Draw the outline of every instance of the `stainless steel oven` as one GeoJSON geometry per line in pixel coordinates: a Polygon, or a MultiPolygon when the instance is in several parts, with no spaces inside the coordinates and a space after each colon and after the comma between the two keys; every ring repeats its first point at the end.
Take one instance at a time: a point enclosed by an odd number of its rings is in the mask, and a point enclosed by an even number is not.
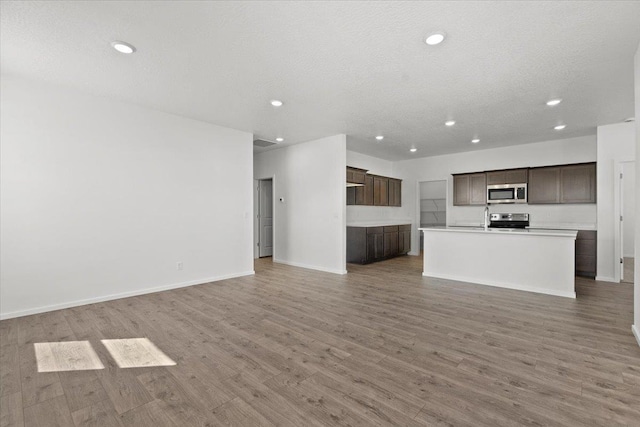
{"type": "Polygon", "coordinates": [[[487,187],[487,203],[491,204],[508,203],[527,203],[527,183],[521,184],[511,184],[489,185],[487,187]]]}

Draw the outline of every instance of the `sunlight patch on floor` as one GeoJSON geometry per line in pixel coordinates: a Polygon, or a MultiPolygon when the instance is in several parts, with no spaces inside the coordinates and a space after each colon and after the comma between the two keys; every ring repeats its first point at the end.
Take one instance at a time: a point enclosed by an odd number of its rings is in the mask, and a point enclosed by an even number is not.
{"type": "Polygon", "coordinates": [[[167,356],[160,350],[147,338],[135,338],[131,339],[120,339],[100,340],[120,368],[152,367],[153,366],[172,366],[177,364],[172,359],[167,356]]]}
{"type": "Polygon", "coordinates": [[[70,341],[66,342],[56,342],[34,343],[38,372],[54,372],[84,370],[93,370],[104,369],[104,366],[91,345],[88,341],[70,341]]]}

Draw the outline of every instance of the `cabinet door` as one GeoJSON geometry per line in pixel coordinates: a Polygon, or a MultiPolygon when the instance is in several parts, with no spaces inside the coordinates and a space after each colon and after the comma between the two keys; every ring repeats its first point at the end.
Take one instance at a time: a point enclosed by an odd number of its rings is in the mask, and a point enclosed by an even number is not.
{"type": "Polygon", "coordinates": [[[384,257],[392,257],[398,255],[398,245],[399,235],[398,230],[394,232],[384,232],[384,257]]]}
{"type": "Polygon", "coordinates": [[[596,167],[595,163],[586,164],[563,166],[560,170],[560,187],[561,203],[596,203],[596,167]]]}
{"type": "Polygon", "coordinates": [[[354,263],[363,264],[367,262],[366,250],[366,227],[347,227],[347,263],[354,263]]]}
{"type": "Polygon", "coordinates": [[[346,190],[346,204],[349,205],[353,205],[357,204],[356,201],[356,187],[347,187],[346,190]]]}
{"type": "Polygon", "coordinates": [[[364,182],[366,171],[362,169],[354,168],[347,166],[346,175],[346,179],[347,183],[352,183],[363,184],[364,182]]]}
{"type": "Polygon", "coordinates": [[[365,175],[365,182],[363,187],[356,187],[356,204],[360,204],[368,206],[374,206],[374,177],[370,175],[365,175]],[[358,195],[361,194],[362,203],[358,203],[358,195]]]}
{"type": "Polygon", "coordinates": [[[393,178],[389,178],[389,206],[394,206],[398,207],[401,206],[401,180],[395,179],[393,178]]]}
{"type": "Polygon", "coordinates": [[[542,168],[533,168],[529,170],[528,195],[528,204],[551,204],[560,202],[560,167],[544,167],[542,168]]]}
{"type": "Polygon", "coordinates": [[[410,230],[408,231],[400,231],[398,237],[398,253],[401,254],[407,254],[411,249],[411,232],[410,230]]]}
{"type": "Polygon", "coordinates": [[[525,168],[521,169],[514,169],[505,171],[505,183],[510,184],[520,184],[528,182],[528,169],[525,168]]]}
{"type": "Polygon", "coordinates": [[[487,193],[486,174],[484,173],[478,173],[476,174],[471,174],[469,184],[470,191],[469,200],[470,205],[486,205],[486,191],[487,193]]]}
{"type": "Polygon", "coordinates": [[[575,244],[575,274],[579,276],[594,277],[596,276],[597,259],[597,235],[596,231],[588,231],[580,230],[578,232],[575,244]]]}
{"type": "Polygon", "coordinates": [[[487,185],[515,184],[527,183],[528,179],[528,169],[524,168],[522,169],[517,169],[505,170],[486,172],[487,185]]]}
{"type": "Polygon", "coordinates": [[[470,195],[469,189],[470,175],[455,175],[453,178],[454,189],[453,202],[454,205],[457,206],[469,205],[470,195]]]}
{"type": "Polygon", "coordinates": [[[374,176],[374,206],[388,206],[389,202],[388,193],[389,179],[385,177],[374,176]]]}
{"type": "Polygon", "coordinates": [[[487,185],[493,185],[506,184],[507,182],[506,175],[506,171],[493,171],[491,172],[487,172],[486,175],[487,181],[487,185]]]}
{"type": "Polygon", "coordinates": [[[367,234],[367,262],[373,262],[382,259],[384,255],[384,233],[373,233],[371,234],[367,234]]]}

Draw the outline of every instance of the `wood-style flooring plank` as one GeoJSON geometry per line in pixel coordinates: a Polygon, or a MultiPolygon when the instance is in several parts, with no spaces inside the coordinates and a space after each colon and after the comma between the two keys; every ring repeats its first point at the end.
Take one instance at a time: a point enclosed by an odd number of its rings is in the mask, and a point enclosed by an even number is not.
{"type": "Polygon", "coordinates": [[[19,427],[24,426],[23,411],[22,396],[20,392],[16,392],[11,394],[6,394],[0,397],[0,427],[19,427]]]}
{"type": "Polygon", "coordinates": [[[158,400],[153,401],[130,410],[120,416],[120,421],[123,426],[128,427],[173,427],[175,424],[160,405],[158,400]]]}
{"type": "Polygon", "coordinates": [[[25,408],[24,411],[24,415],[25,425],[31,427],[71,426],[74,425],[71,415],[66,404],[65,397],[63,396],[59,396],[52,399],[47,400],[25,408]]]}
{"type": "Polygon", "coordinates": [[[123,425],[116,411],[108,400],[102,400],[97,403],[87,406],[72,413],[73,420],[76,427],[122,427],[123,425]]]}

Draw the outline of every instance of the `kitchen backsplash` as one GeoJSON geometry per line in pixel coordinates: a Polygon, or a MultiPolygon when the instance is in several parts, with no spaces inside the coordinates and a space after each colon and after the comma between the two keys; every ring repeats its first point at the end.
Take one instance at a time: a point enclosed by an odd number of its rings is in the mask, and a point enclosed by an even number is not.
{"type": "MultiPolygon", "coordinates": [[[[597,223],[597,204],[553,205],[504,204],[500,205],[490,205],[490,213],[530,213],[530,226],[536,228],[563,228],[586,229],[596,229],[597,223]]],[[[482,223],[484,206],[466,206],[460,207],[448,206],[448,226],[476,226],[482,223]]]]}

